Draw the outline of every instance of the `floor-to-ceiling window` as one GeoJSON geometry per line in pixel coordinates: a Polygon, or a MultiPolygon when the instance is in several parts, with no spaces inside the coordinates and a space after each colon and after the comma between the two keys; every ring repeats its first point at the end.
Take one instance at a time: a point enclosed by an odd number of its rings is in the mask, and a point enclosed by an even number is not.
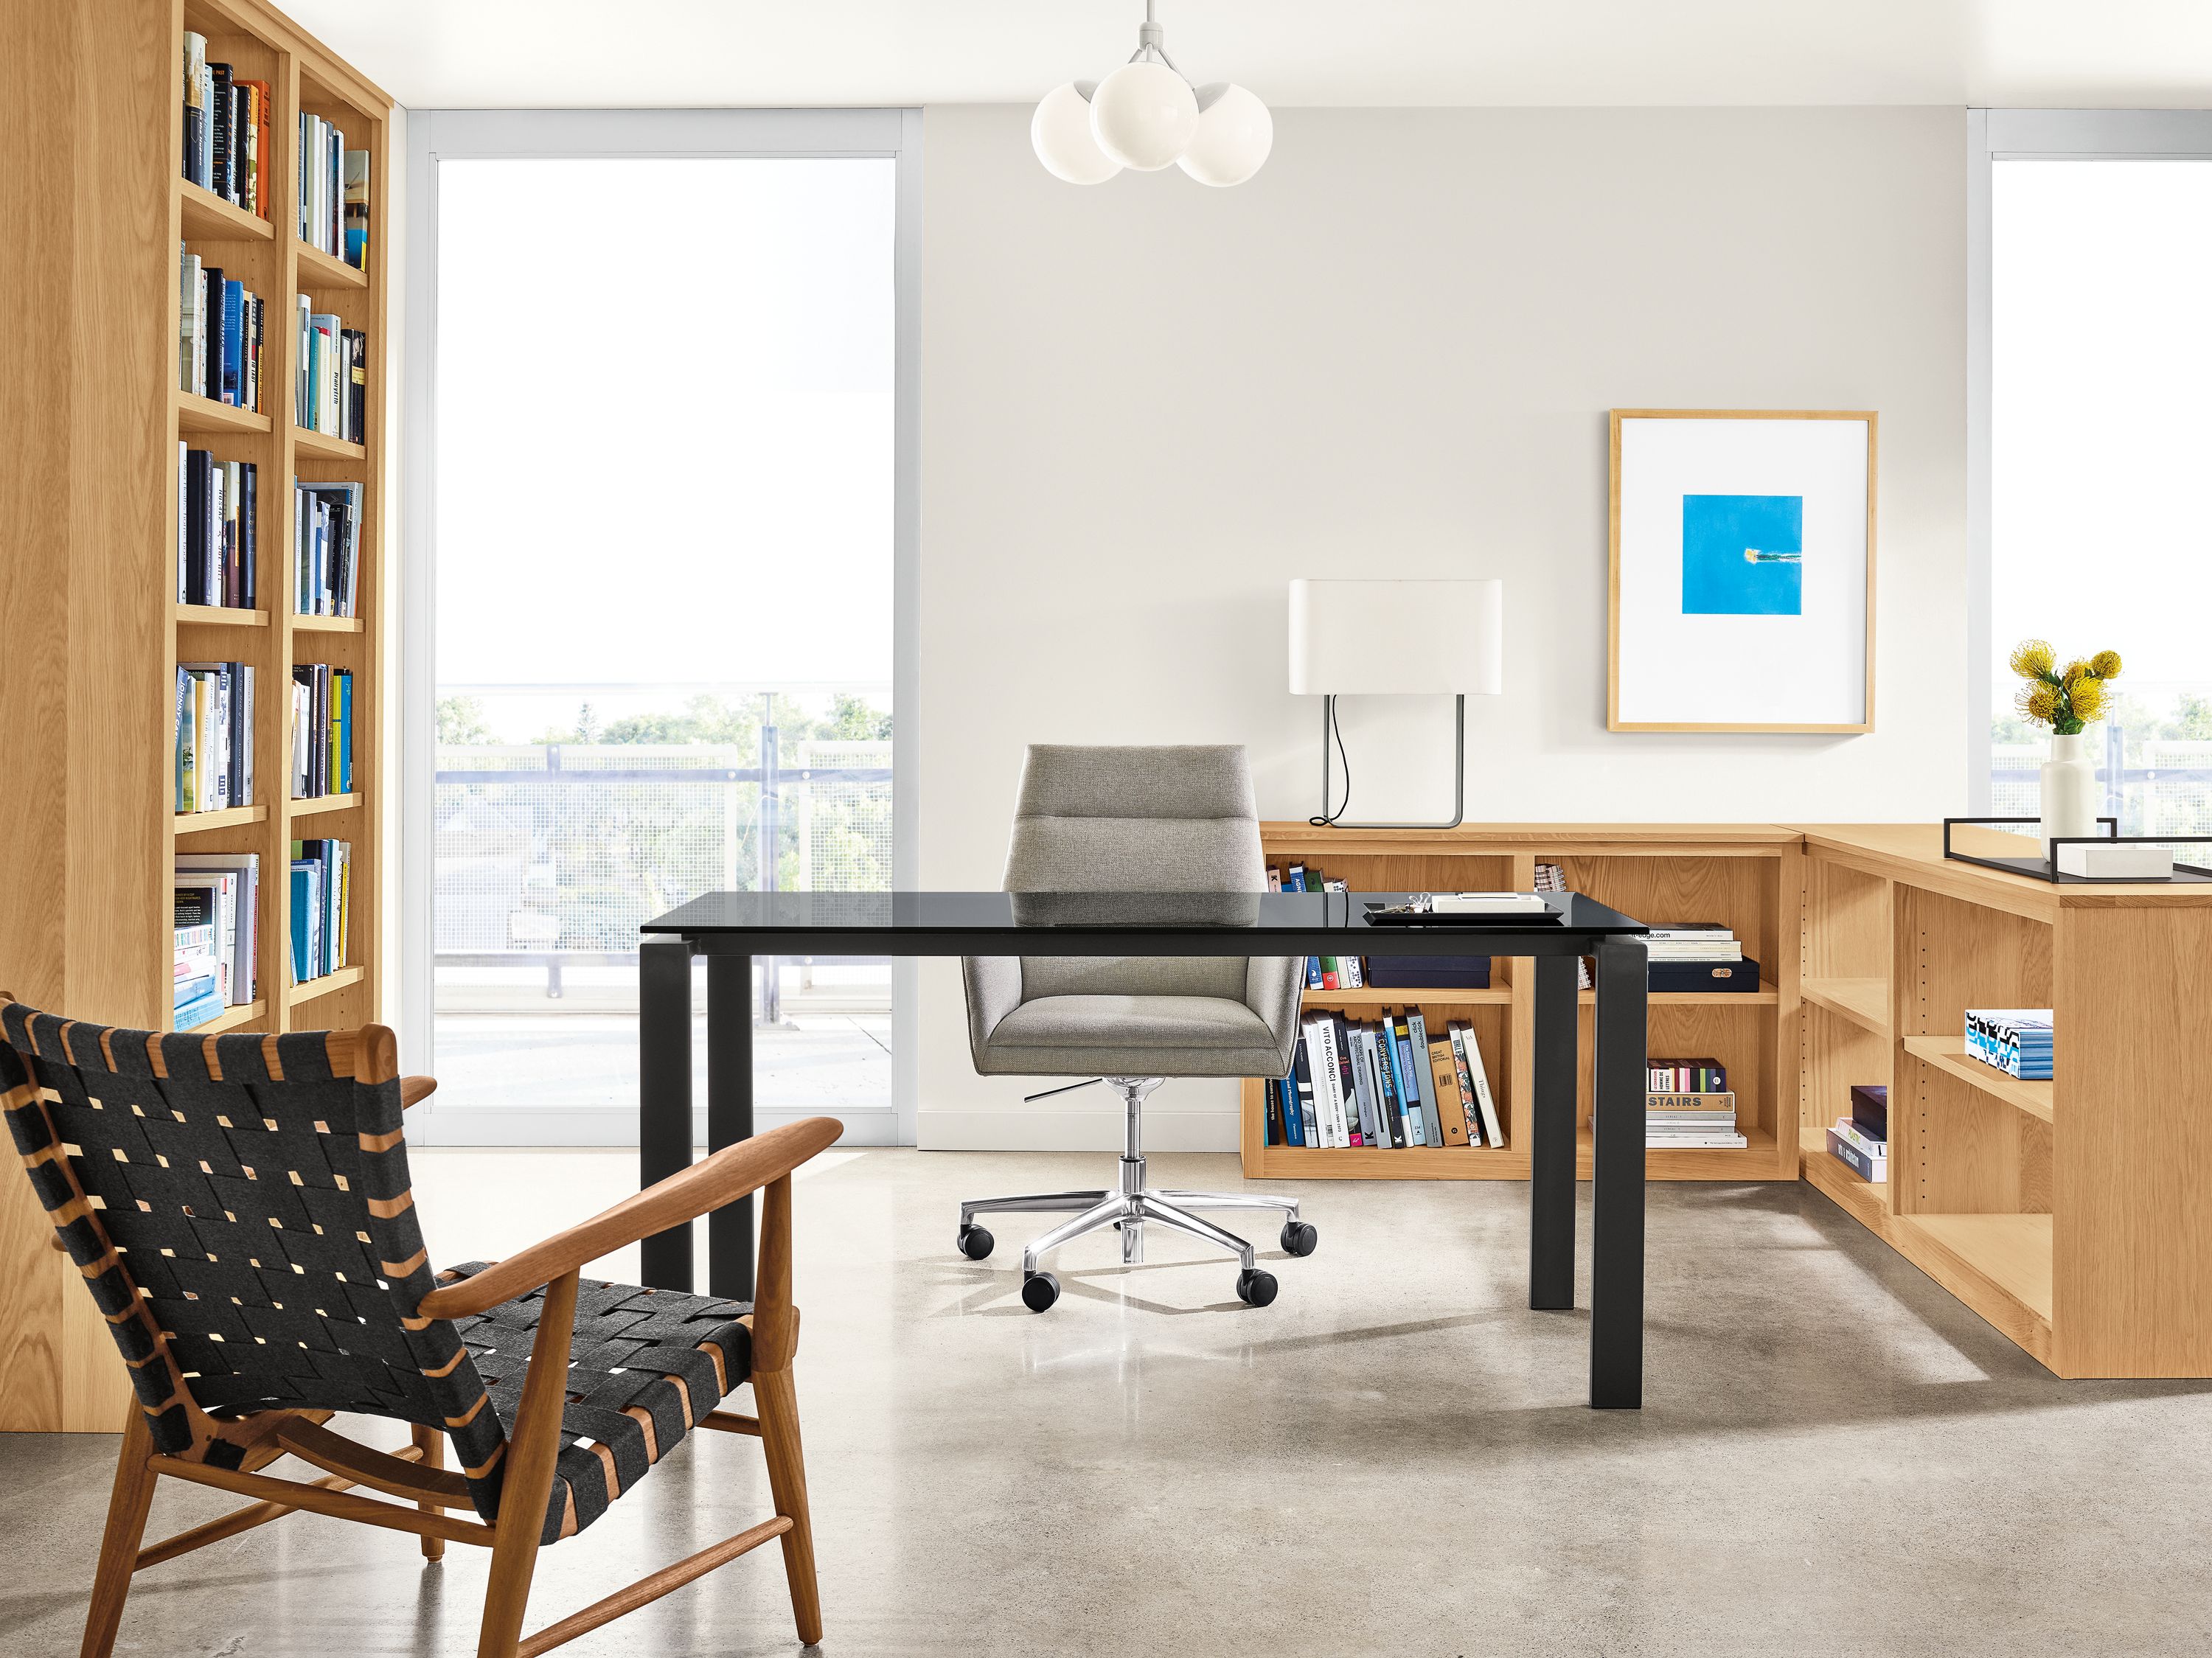
{"type": "Polygon", "coordinates": [[[1979,671],[1987,679],[1984,799],[1996,814],[2033,815],[2048,735],[2014,712],[2008,654],[2023,639],[2049,639],[2063,659],[2114,649],[2124,662],[2097,738],[2107,805],[2125,835],[2212,833],[2212,653],[2203,574],[2212,542],[2204,481],[2212,443],[2212,307],[2205,297],[2212,262],[2212,118],[2197,112],[1990,112],[1976,115],[1977,309],[1976,446],[1984,468],[1976,504],[1987,629],[1979,671]]]}
{"type": "MultiPolygon", "coordinates": [[[[417,112],[416,295],[430,313],[414,363],[426,378],[416,453],[415,669],[410,719],[410,1013],[442,1085],[426,1135],[471,1142],[617,1143],[635,1138],[636,930],[640,921],[710,889],[886,889],[894,885],[902,483],[900,113],[821,111],[778,116],[417,112]]],[[[893,968],[884,961],[764,961],[756,983],[760,1115],[827,1112],[893,1138],[893,968]]]]}

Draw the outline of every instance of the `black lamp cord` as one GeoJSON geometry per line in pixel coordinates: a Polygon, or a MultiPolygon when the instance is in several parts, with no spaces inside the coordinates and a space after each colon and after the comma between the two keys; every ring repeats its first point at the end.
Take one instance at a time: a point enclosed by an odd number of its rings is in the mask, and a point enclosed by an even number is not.
{"type": "Polygon", "coordinates": [[[1328,703],[1328,716],[1330,732],[1334,737],[1339,759],[1345,774],[1345,797],[1334,812],[1329,811],[1328,799],[1324,797],[1322,815],[1309,818],[1310,825],[1318,827],[1333,827],[1348,808],[1352,780],[1348,761],[1333,698],[1328,703]]]}

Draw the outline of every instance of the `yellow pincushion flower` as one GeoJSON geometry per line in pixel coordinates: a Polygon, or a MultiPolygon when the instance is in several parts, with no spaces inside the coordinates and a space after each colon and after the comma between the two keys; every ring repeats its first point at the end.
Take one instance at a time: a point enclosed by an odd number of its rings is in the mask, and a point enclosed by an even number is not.
{"type": "Polygon", "coordinates": [[[2009,665],[2012,671],[2024,678],[2038,678],[2049,675],[2052,671],[2056,659],[2053,647],[2048,641],[2031,639],[2018,645],[2010,655],[2009,665]]]}
{"type": "Polygon", "coordinates": [[[2087,662],[2082,659],[2076,659],[2068,663],[2057,675],[2062,683],[2069,688],[2092,677],[2091,670],[2087,662]]]}
{"type": "Polygon", "coordinates": [[[2025,718],[2039,722],[2049,722],[2057,712],[2059,694],[2056,689],[2044,683],[2022,687],[2016,699],[2016,705],[2025,718]]]}
{"type": "Polygon", "coordinates": [[[2069,698],[2074,717],[2081,722],[2090,723],[2100,720],[2106,712],[2108,695],[2103,681],[2091,676],[2069,687],[2069,698]]]}
{"type": "Polygon", "coordinates": [[[2108,680],[2117,677],[2122,672],[2122,659],[2118,653],[2108,650],[2096,653],[2090,660],[2089,665],[2092,672],[2100,680],[2108,680]]]}

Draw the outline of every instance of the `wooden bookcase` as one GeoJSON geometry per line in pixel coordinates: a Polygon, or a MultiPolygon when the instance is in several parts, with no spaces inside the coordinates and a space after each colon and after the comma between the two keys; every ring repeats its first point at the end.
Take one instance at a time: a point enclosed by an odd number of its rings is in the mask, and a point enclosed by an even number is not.
{"type": "MultiPolygon", "coordinates": [[[[2212,888],[2139,885],[2060,886],[1942,859],[1937,829],[1905,825],[1808,829],[1804,920],[1804,1178],[2041,1362],[2063,1377],[2212,1376],[2212,1068],[2206,993],[2212,981],[2212,888]],[[1968,1007],[2051,1007],[2057,1035],[2054,1081],[2021,1083],[1963,1055],[1963,1012],[1968,1007]],[[1826,1151],[1825,1129],[1847,1110],[1851,1084],[1890,1087],[1890,1180],[1870,1185],[1826,1151]]],[[[2013,837],[1985,835],[1986,851],[2017,856],[2029,849],[2013,837]]]]}
{"type": "MultiPolygon", "coordinates": [[[[1802,838],[1796,831],[1769,825],[1469,825],[1449,830],[1352,830],[1272,823],[1261,828],[1269,863],[1300,862],[1358,890],[1529,890],[1538,861],[1559,863],[1568,887],[1645,920],[1725,922],[1767,975],[1756,993],[1652,994],[1649,1014],[1653,1053],[1713,1055],[1729,1068],[1746,1149],[1651,1151],[1647,1169],[1655,1180],[1790,1181],[1798,1176],[1798,942],[1802,838]]],[[[1528,1175],[1528,1128],[1533,1108],[1534,982],[1528,959],[1497,957],[1486,989],[1306,991],[1305,1006],[1356,1011],[1418,1006],[1432,1032],[1461,1017],[1473,1024],[1504,1119],[1506,1145],[1494,1149],[1314,1149],[1266,1145],[1263,1084],[1249,1078],[1243,1084],[1241,1139],[1244,1173],[1255,1178],[1525,1179],[1528,1175]]],[[[1583,991],[1577,1115],[1579,1177],[1589,1177],[1593,994],[1583,991]]]]}
{"type": "MultiPolygon", "coordinates": [[[[385,745],[386,253],[390,238],[390,98],[262,0],[80,0],[70,6],[28,8],[9,49],[40,70],[21,78],[27,130],[65,134],[61,167],[23,168],[0,204],[18,325],[0,343],[7,553],[0,561],[1,770],[18,803],[0,824],[11,878],[0,904],[0,984],[25,1001],[69,1016],[156,1029],[170,1024],[172,871],[177,853],[254,852],[261,863],[259,997],[198,1032],[345,1027],[378,1017],[385,745]],[[210,56],[272,88],[270,217],[259,219],[182,179],[181,63],[185,30],[206,35],[210,56]],[[175,603],[179,440],[258,468],[258,609],[234,611],[175,603]],[[173,811],[173,671],[178,660],[240,660],[257,669],[254,803],[181,817],[173,811]],[[242,410],[177,389],[179,243],[245,283],[265,301],[262,409],[242,410]],[[371,155],[368,269],[358,271],[300,241],[294,203],[298,112],[322,114],[371,155]],[[295,615],[292,483],[295,477],[364,484],[356,618],[295,615]],[[295,295],[367,333],[367,441],[356,445],[295,428],[292,416],[295,295]],[[346,840],[354,848],[349,966],[313,983],[289,986],[288,843],[308,836],[346,840]],[[318,661],[355,673],[353,794],[296,803],[289,798],[290,668],[318,661]]],[[[25,1181],[0,1181],[0,1428],[113,1430],[128,1392],[90,1302],[48,1242],[25,1181]]]]}

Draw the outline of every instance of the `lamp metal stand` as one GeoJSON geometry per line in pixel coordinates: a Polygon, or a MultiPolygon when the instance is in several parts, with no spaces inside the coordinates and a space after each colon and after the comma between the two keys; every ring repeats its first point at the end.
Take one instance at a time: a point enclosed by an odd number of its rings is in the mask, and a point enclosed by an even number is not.
{"type": "Polygon", "coordinates": [[[1455,778],[1454,813],[1449,820],[1439,823],[1346,823],[1328,816],[1332,793],[1331,742],[1336,732],[1335,697],[1332,693],[1323,697],[1322,783],[1322,817],[1315,822],[1327,827],[1363,829],[1447,829],[1459,827],[1464,817],[1465,736],[1465,695],[1455,695],[1455,778]]]}

